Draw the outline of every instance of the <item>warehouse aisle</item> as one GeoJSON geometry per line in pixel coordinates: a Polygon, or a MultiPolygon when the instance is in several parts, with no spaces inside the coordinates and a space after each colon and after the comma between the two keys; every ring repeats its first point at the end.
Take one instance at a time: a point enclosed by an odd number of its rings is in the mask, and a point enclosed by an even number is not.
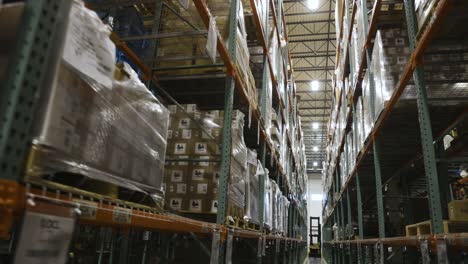
{"type": "Polygon", "coordinates": [[[309,264],[320,264],[321,262],[321,258],[309,258],[309,264]]]}

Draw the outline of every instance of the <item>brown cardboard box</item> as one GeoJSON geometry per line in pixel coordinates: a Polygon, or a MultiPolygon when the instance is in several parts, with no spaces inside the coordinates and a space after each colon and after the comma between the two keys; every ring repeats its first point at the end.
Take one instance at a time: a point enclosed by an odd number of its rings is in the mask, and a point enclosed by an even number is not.
{"type": "Polygon", "coordinates": [[[449,215],[449,219],[453,221],[468,221],[468,200],[452,200],[448,205],[449,215]]]}

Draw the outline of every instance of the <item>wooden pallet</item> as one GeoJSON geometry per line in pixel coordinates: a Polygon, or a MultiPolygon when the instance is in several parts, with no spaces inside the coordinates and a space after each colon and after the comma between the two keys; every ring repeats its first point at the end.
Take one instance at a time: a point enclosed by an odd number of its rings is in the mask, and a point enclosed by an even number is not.
{"type": "Polygon", "coordinates": [[[152,208],[162,212],[162,204],[156,203],[150,194],[143,192],[126,188],[115,184],[87,177],[72,170],[68,170],[64,168],[52,171],[45,164],[49,161],[54,161],[51,156],[55,155],[54,150],[41,146],[33,145],[29,153],[26,166],[25,181],[34,184],[52,188],[60,191],[76,193],[83,193],[99,200],[126,202],[135,205],[139,205],[152,208]]]}
{"type": "MultiPolygon", "coordinates": [[[[406,236],[415,236],[428,235],[432,234],[432,225],[430,220],[427,220],[422,222],[406,226],[406,236]]],[[[468,221],[456,221],[444,220],[443,223],[443,232],[446,233],[457,233],[468,232],[468,221]]]]}

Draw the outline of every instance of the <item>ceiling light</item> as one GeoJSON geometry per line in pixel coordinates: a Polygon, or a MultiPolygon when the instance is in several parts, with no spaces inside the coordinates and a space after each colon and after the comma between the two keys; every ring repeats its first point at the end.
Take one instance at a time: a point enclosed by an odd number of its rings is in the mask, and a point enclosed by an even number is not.
{"type": "Polygon", "coordinates": [[[314,91],[318,91],[320,87],[319,86],[319,82],[316,80],[312,81],[311,80],[310,87],[311,85],[311,90],[314,91]]]}
{"type": "Polygon", "coordinates": [[[313,151],[317,152],[318,151],[318,147],[316,146],[314,146],[313,149],[313,151]]]}
{"type": "Polygon", "coordinates": [[[318,122],[314,122],[313,124],[312,122],[312,129],[316,130],[319,129],[319,123],[318,122]]]}
{"type": "Polygon", "coordinates": [[[316,167],[318,164],[318,162],[313,162],[313,166],[316,167]]]}
{"type": "Polygon", "coordinates": [[[307,7],[311,10],[313,10],[311,11],[315,10],[319,8],[319,0],[307,0],[307,7]]]}

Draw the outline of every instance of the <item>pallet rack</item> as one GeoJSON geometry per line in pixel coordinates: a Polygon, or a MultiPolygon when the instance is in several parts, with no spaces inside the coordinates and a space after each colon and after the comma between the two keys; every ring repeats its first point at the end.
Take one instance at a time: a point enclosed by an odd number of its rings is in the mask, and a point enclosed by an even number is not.
{"type": "MultiPolygon", "coordinates": [[[[260,178],[260,231],[247,230],[226,226],[226,191],[220,192],[217,219],[216,223],[200,221],[157,211],[153,208],[107,197],[57,184],[23,180],[23,170],[31,138],[30,128],[39,91],[38,86],[46,82],[51,76],[45,69],[56,64],[59,59],[55,52],[63,43],[63,31],[71,1],[58,1],[35,0],[26,2],[24,19],[18,39],[19,45],[6,82],[1,89],[0,111],[3,117],[0,138],[0,162],[1,166],[0,185],[0,234],[2,245],[11,244],[15,237],[14,229],[18,228],[17,222],[25,212],[33,209],[39,204],[45,214],[52,214],[57,207],[73,208],[80,224],[101,227],[114,227],[143,230],[151,232],[189,233],[221,239],[213,239],[211,250],[204,250],[211,258],[212,263],[230,262],[233,249],[233,237],[258,240],[256,263],[261,263],[267,247],[277,246],[272,258],[276,263],[283,257],[283,263],[298,263],[306,257],[306,206],[303,200],[293,200],[289,215],[289,237],[269,235],[263,230],[263,201],[265,186],[260,178]]],[[[230,130],[234,93],[239,94],[243,103],[248,105],[250,101],[243,88],[244,84],[237,73],[233,62],[235,58],[235,37],[229,37],[229,50],[218,34],[217,50],[226,68],[225,95],[225,120],[222,145],[221,173],[219,190],[227,190],[227,180],[229,176],[230,130]]],[[[278,54],[279,59],[284,60],[283,69],[273,69],[265,35],[266,29],[262,28],[255,0],[250,0],[255,25],[264,54],[263,58],[265,69],[269,70],[273,79],[273,99],[280,108],[281,119],[293,121],[297,115],[294,80],[288,80],[290,60],[289,50],[286,54],[278,54]],[[278,70],[284,72],[284,98],[278,88],[278,80],[274,79],[273,73],[278,70]]],[[[299,140],[300,134],[292,135],[292,131],[288,131],[287,137],[288,151],[293,169],[286,170],[281,165],[276,155],[272,155],[273,164],[277,171],[276,180],[283,182],[283,192],[289,195],[292,181],[299,181],[299,176],[305,173],[300,160],[291,149],[293,137],[299,140]]],[[[144,79],[156,86],[159,81],[158,77],[114,32],[110,38],[123,53],[141,70],[144,79]]],[[[273,147],[269,141],[263,118],[266,103],[263,99],[260,108],[252,110],[253,124],[257,124],[261,140],[261,162],[265,166],[267,151],[274,153],[273,147]]],[[[286,36],[282,1],[269,0],[270,15],[265,18],[273,17],[273,23],[279,42],[281,33],[286,36]]],[[[204,0],[193,0],[195,6],[207,29],[210,17],[210,11],[204,0]]],[[[237,12],[239,0],[231,0],[230,36],[236,36],[237,12]]],[[[111,7],[122,2],[108,1],[102,3],[101,7],[111,7]]],[[[142,0],[122,4],[128,4],[156,2],[142,0]]],[[[155,16],[154,23],[159,24],[158,16],[155,16]]],[[[262,93],[267,87],[264,81],[262,93]]],[[[262,78],[268,78],[265,71],[262,78]]],[[[98,258],[102,259],[102,249],[98,258]]],[[[97,7],[89,4],[90,9],[97,7]]]]}
{"type": "MultiPolygon", "coordinates": [[[[460,98],[459,104],[434,106],[427,97],[422,66],[422,56],[428,47],[447,27],[447,23],[461,17],[453,14],[459,10],[466,10],[466,4],[459,1],[445,0],[438,1],[424,27],[418,30],[416,19],[414,1],[405,0],[404,5],[411,55],[392,95],[381,114],[377,118],[369,136],[360,150],[355,164],[345,182],[341,182],[338,172],[340,154],[344,147],[347,133],[338,139],[338,155],[334,157],[330,156],[329,164],[335,164],[330,169],[332,176],[324,192],[326,196],[323,205],[323,255],[328,263],[384,263],[387,256],[393,256],[392,252],[402,250],[409,260],[421,257],[424,263],[430,263],[432,254],[437,254],[438,263],[448,263],[449,257],[456,257],[447,253],[448,248],[467,250],[467,233],[444,234],[442,226],[447,203],[446,192],[442,186],[447,186],[447,169],[441,169],[436,167],[436,155],[439,162],[450,153],[450,149],[444,150],[440,146],[442,138],[467,117],[467,99],[460,98]],[[431,223],[435,234],[415,237],[386,237],[388,229],[383,191],[392,180],[409,168],[416,166],[415,170],[425,170],[431,223]],[[399,99],[411,78],[413,78],[417,93],[417,102],[404,102],[399,99]],[[363,217],[366,208],[376,213],[378,228],[373,230],[370,220],[363,217]],[[376,208],[368,205],[376,200],[376,208]],[[354,229],[358,229],[358,236],[354,238],[354,229]],[[419,122],[419,129],[413,127],[419,122]],[[365,233],[366,228],[373,231],[365,233]],[[334,235],[333,228],[337,231],[334,235]]],[[[349,95],[343,88],[342,91],[352,104],[346,115],[346,131],[355,128],[354,106],[361,92],[364,72],[372,60],[371,43],[376,34],[381,7],[384,1],[374,0],[369,21],[366,0],[343,0],[342,5],[343,12],[339,14],[340,28],[347,23],[349,32],[340,31],[340,37],[337,41],[337,66],[340,60],[345,60],[345,69],[343,75],[338,77],[336,82],[344,82],[347,71],[356,76],[351,81],[352,88],[349,95]],[[349,45],[353,32],[354,22],[363,24],[365,38],[358,69],[348,65],[350,52],[349,45]],[[363,9],[362,21],[354,21],[358,3],[363,9]],[[344,53],[339,47],[344,44],[344,53]]],[[[348,105],[342,101],[342,94],[336,97],[339,109],[348,105]]],[[[329,136],[330,144],[337,135],[333,130],[329,136]]],[[[373,81],[369,81],[370,90],[375,89],[373,81]]],[[[371,94],[371,105],[375,104],[371,94]]]]}

